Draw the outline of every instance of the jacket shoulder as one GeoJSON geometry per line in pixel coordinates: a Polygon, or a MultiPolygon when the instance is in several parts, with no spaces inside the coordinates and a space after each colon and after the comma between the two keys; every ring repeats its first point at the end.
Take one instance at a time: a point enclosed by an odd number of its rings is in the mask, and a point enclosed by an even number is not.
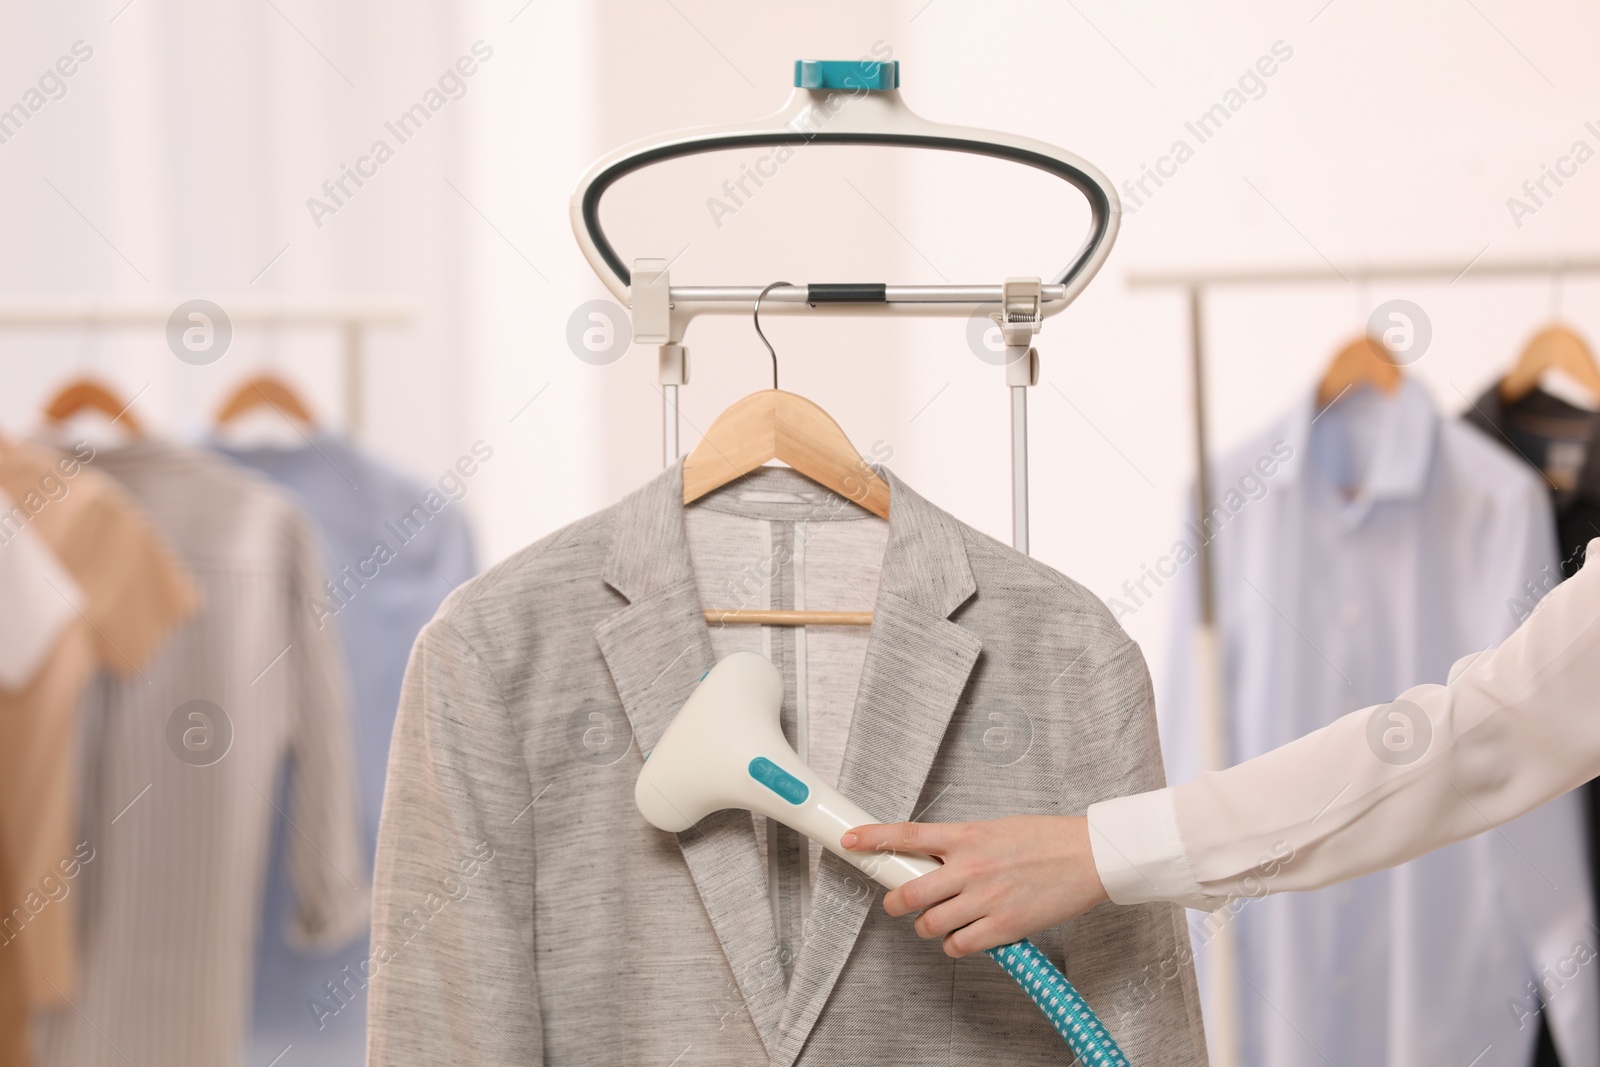
{"type": "Polygon", "coordinates": [[[976,600],[998,604],[1018,623],[1048,624],[1077,630],[1088,640],[1111,652],[1131,641],[1103,600],[1078,582],[1045,563],[964,524],[959,524],[977,589],[976,600]]]}
{"type": "Polygon", "coordinates": [[[610,548],[618,504],[574,522],[526,546],[457,587],[442,603],[430,626],[449,626],[474,645],[498,633],[503,636],[502,627],[508,622],[549,613],[563,603],[576,586],[604,584],[601,576],[610,548]]]}

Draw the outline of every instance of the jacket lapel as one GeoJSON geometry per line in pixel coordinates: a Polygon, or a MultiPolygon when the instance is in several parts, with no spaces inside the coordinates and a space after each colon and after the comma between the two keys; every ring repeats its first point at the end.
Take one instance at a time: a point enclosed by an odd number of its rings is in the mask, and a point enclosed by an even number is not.
{"type": "MultiPolygon", "coordinates": [[[[622,502],[603,578],[630,602],[595,627],[595,635],[643,755],[650,752],[714,659],[690,560],[682,518],[680,463],[622,502]]],[[[690,873],[756,1029],[769,1055],[774,1055],[785,991],[767,890],[751,817],[747,812],[732,810],[714,814],[677,837],[690,873]]]]}
{"type": "MultiPolygon", "coordinates": [[[[839,782],[839,790],[884,822],[906,821],[921,813],[918,801],[949,722],[981,649],[980,639],[948,618],[975,590],[961,531],[953,519],[924,500],[886,471],[891,488],[890,530],[865,662],[839,782]]],[[[780,1043],[772,1061],[778,1067],[790,1067],[796,1060],[836,982],[871,906],[878,898],[875,884],[844,862],[825,852],[819,869],[804,940],[783,1006],[780,1043]]]]}

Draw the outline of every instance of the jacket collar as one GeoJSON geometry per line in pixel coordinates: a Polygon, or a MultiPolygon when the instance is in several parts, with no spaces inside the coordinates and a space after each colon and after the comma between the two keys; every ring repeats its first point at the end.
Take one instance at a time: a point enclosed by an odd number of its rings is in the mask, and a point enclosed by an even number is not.
{"type": "Polygon", "coordinates": [[[1307,393],[1288,416],[1282,436],[1294,449],[1295,460],[1284,466],[1280,484],[1292,485],[1307,477],[1331,483],[1334,479],[1327,472],[1341,463],[1345,435],[1371,435],[1372,441],[1367,469],[1359,474],[1358,496],[1346,505],[1347,519],[1356,524],[1380,500],[1415,500],[1426,490],[1433,462],[1440,421],[1436,407],[1424,386],[1407,377],[1393,396],[1385,396],[1367,387],[1354,388],[1321,412],[1317,411],[1314,393],[1307,393]]]}
{"type": "MultiPolygon", "coordinates": [[[[886,470],[880,470],[891,487],[889,531],[867,653],[839,781],[840,790],[884,822],[913,817],[947,725],[981,649],[981,641],[948,617],[976,591],[961,526],[886,470]]],[[[845,963],[877,893],[857,870],[825,851],[812,898],[811,919],[786,992],[752,820],[743,811],[724,811],[678,836],[686,862],[761,1040],[777,1067],[789,1067],[798,1056],[845,963]]],[[[595,633],[643,754],[649,752],[714,660],[684,531],[681,460],[619,504],[602,578],[630,602],[595,627],[595,633]]]]}
{"type": "MultiPolygon", "coordinates": [[[[880,588],[945,618],[976,591],[959,522],[918,495],[886,467],[877,468],[891,488],[889,533],[880,588]]],[[[632,602],[649,598],[682,582],[694,582],[683,518],[682,489],[682,459],[619,503],[617,519],[601,578],[632,602]]]]}

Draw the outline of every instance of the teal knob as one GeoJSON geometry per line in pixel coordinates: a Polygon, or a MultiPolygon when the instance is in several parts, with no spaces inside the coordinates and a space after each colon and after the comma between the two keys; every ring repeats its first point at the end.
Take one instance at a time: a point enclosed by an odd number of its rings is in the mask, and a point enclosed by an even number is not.
{"type": "Polygon", "coordinates": [[[794,86],[807,89],[834,89],[880,91],[893,90],[899,88],[899,62],[862,60],[841,61],[796,60],[795,65],[794,86]]]}

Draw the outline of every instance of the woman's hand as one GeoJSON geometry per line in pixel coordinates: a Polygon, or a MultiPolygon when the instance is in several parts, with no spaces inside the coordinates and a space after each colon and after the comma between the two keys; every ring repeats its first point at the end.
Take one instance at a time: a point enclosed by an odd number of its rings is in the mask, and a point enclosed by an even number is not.
{"type": "Polygon", "coordinates": [[[1015,816],[980,822],[941,824],[908,823],[858,826],[841,837],[842,846],[853,851],[919,852],[943,859],[943,868],[913,880],[885,895],[884,910],[896,917],[920,911],[914,927],[922,938],[941,937],[946,955],[957,957],[1019,940],[1035,932],[1077,916],[1108,899],[1093,860],[1085,817],[1015,816]]]}

